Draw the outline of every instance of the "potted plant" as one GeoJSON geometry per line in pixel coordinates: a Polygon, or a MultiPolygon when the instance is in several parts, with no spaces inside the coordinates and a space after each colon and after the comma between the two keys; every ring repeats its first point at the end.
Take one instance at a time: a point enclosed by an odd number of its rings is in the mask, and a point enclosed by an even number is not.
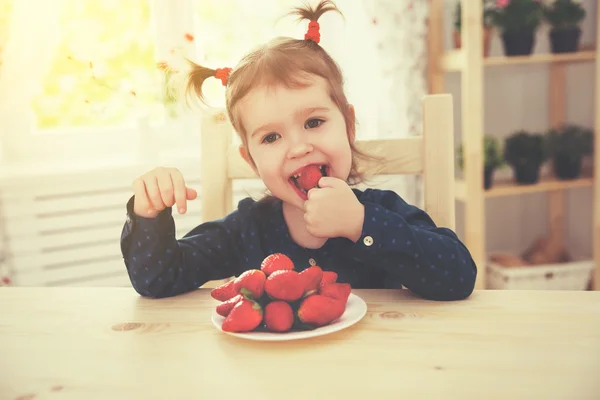
{"type": "Polygon", "coordinates": [[[542,14],[540,0],[497,0],[495,5],[488,13],[493,25],[502,32],[501,36],[503,43],[505,55],[509,56],[524,55],[528,55],[532,53],[535,45],[535,35],[541,23],[542,14]]]}
{"type": "Polygon", "coordinates": [[[516,181],[521,184],[533,184],[539,182],[539,173],[541,167],[548,157],[547,144],[544,136],[540,134],[531,133],[521,130],[514,133],[505,139],[504,154],[504,158],[508,164],[512,167],[516,181]]]}
{"type": "Polygon", "coordinates": [[[548,131],[548,152],[552,160],[555,176],[560,179],[567,180],[574,179],[580,176],[581,172],[582,162],[584,156],[592,154],[593,150],[593,134],[592,130],[572,124],[568,124],[548,131]]]}
{"type": "Polygon", "coordinates": [[[586,16],[586,11],[579,0],[554,0],[543,6],[542,10],[544,19],[551,27],[549,34],[552,53],[559,53],[576,52],[579,47],[579,43],[581,32],[580,24],[586,16]]]}
{"type": "MultiPolygon", "coordinates": [[[[487,190],[491,188],[493,183],[493,177],[495,170],[504,166],[505,164],[502,154],[501,146],[499,142],[496,138],[486,135],[484,138],[484,189],[487,190]]],[[[462,169],[464,165],[463,145],[458,148],[457,162],[458,166],[462,169]]]]}
{"type": "MultiPolygon", "coordinates": [[[[488,14],[492,6],[494,0],[483,0],[483,36],[482,40],[483,46],[483,54],[485,58],[489,56],[493,29],[491,20],[488,14]]],[[[459,50],[462,46],[461,27],[462,29],[462,12],[461,1],[459,0],[456,4],[454,15],[454,33],[453,31],[454,47],[459,50]]]]}

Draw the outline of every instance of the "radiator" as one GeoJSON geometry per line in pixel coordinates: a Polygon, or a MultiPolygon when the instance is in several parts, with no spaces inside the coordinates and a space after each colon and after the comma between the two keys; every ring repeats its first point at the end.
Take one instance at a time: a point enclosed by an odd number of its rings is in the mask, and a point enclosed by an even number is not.
{"type": "MultiPolygon", "coordinates": [[[[131,286],[120,251],[120,235],[125,219],[125,204],[132,194],[131,183],[134,176],[122,171],[108,169],[89,173],[36,176],[21,178],[10,183],[2,182],[1,199],[2,226],[4,233],[6,260],[14,285],[23,286],[131,286]]],[[[199,223],[200,209],[198,200],[184,216],[174,213],[179,238],[199,223]]],[[[200,184],[198,176],[187,176],[187,180],[193,188],[200,184]]]]}
{"type": "MultiPolygon", "coordinates": [[[[16,286],[131,286],[120,251],[120,235],[125,219],[125,204],[132,194],[131,180],[145,169],[139,168],[115,168],[91,172],[50,174],[43,176],[20,177],[9,182],[3,181],[0,187],[0,211],[2,227],[4,231],[8,268],[11,274],[12,284],[16,286]]],[[[200,201],[197,199],[189,203],[187,214],[173,213],[176,229],[176,237],[180,238],[200,223],[200,201]]],[[[252,192],[259,193],[263,187],[260,181],[251,181],[234,182],[234,204],[252,192]]],[[[199,173],[194,173],[199,164],[195,163],[183,172],[187,183],[199,191],[200,181],[199,173]]]]}

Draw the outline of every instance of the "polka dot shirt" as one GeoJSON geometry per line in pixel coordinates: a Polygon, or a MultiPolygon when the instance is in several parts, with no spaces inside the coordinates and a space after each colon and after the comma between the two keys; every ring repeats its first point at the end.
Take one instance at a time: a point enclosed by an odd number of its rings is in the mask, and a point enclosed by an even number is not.
{"type": "Polygon", "coordinates": [[[361,190],[352,189],[365,208],[364,222],[360,239],[354,242],[346,238],[331,238],[319,249],[310,249],[297,245],[291,238],[282,213],[282,203],[278,200],[262,201],[246,198],[240,201],[235,211],[221,219],[200,224],[180,239],[176,239],[174,221],[169,207],[153,219],[136,216],[133,212],[133,196],[127,203],[127,218],[121,234],[121,251],[133,287],[140,295],[155,298],[174,296],[197,288],[206,282],[236,276],[249,269],[257,269],[266,256],[273,253],[284,253],[292,259],[298,272],[316,264],[325,270],[336,271],[339,281],[349,283],[355,288],[407,288],[423,298],[434,300],[457,300],[467,298],[473,291],[477,272],[477,268],[468,250],[452,230],[436,226],[427,213],[407,203],[393,191],[372,189],[361,190]]]}

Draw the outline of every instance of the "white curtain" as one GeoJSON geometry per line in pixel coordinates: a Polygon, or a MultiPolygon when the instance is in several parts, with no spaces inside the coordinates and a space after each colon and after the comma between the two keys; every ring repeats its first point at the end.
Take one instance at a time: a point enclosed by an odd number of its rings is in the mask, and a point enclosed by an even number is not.
{"type": "MultiPolygon", "coordinates": [[[[429,4],[425,1],[364,0],[364,7],[370,19],[370,29],[375,40],[380,65],[381,89],[378,99],[378,136],[386,138],[420,135],[422,131],[422,118],[421,99],[427,92],[426,72],[427,56],[427,39],[429,4]]],[[[405,177],[405,201],[422,207],[423,201],[420,177],[405,177]]]]}
{"type": "Polygon", "coordinates": [[[13,0],[6,47],[2,51],[3,63],[0,72],[0,163],[5,159],[9,137],[30,130],[28,111],[32,97],[38,89],[45,70],[49,65],[59,33],[58,24],[63,0],[31,0],[25,1],[13,0]]]}

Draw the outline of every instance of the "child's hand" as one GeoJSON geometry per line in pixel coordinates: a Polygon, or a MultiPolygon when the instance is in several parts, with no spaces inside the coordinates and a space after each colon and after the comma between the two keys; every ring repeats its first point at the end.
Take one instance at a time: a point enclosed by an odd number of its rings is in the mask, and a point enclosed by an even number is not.
{"type": "Polygon", "coordinates": [[[137,178],[133,182],[133,188],[135,197],[133,210],[136,215],[148,218],[155,218],[164,208],[173,206],[176,203],[180,214],[186,213],[187,200],[194,200],[197,196],[197,192],[193,189],[186,187],[184,179],[180,171],[175,168],[170,168],[158,167],[137,178]]]}
{"type": "Polygon", "coordinates": [[[313,236],[330,238],[335,237],[345,237],[355,242],[359,239],[362,231],[364,216],[364,207],[358,200],[352,190],[345,181],[332,177],[322,177],[319,181],[319,188],[313,188],[308,193],[308,199],[304,205],[305,212],[304,217],[307,227],[308,232],[313,236]]]}

